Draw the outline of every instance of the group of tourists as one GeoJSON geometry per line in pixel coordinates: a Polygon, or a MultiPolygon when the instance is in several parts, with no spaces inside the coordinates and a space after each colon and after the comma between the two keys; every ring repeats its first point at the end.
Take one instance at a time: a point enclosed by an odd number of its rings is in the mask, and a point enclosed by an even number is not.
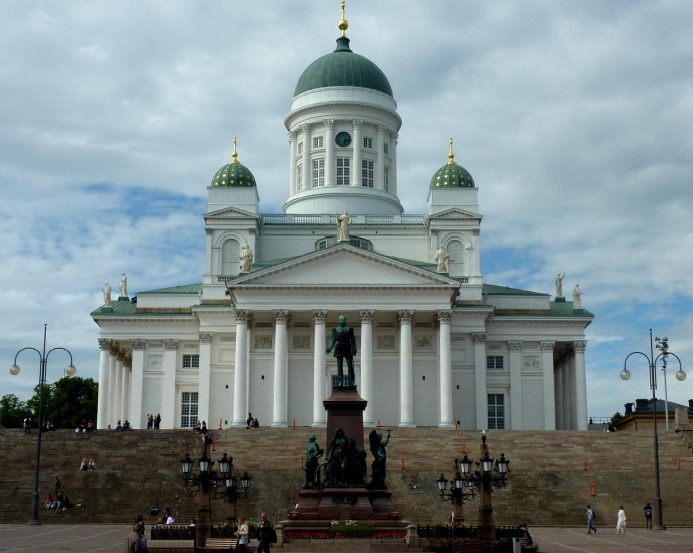
{"type": "Polygon", "coordinates": [[[259,421],[257,418],[253,418],[251,413],[249,411],[248,416],[248,417],[246,421],[247,425],[246,428],[257,428],[260,426],[259,421]]]}
{"type": "Polygon", "coordinates": [[[160,413],[156,413],[158,414],[156,416],[152,414],[147,414],[147,429],[160,429],[161,417],[160,413]]]}
{"type": "MultiPolygon", "coordinates": [[[[623,505],[620,505],[617,513],[616,528],[616,533],[625,535],[627,523],[626,514],[623,505]]],[[[594,525],[594,520],[595,516],[594,511],[588,503],[586,512],[588,521],[587,532],[589,534],[597,532],[597,528],[594,525]]],[[[649,502],[647,502],[643,510],[646,521],[646,528],[652,530],[652,508],[649,502]]]]}
{"type": "Polygon", "coordinates": [[[95,469],[95,463],[93,459],[91,459],[88,463],[86,459],[87,458],[83,458],[80,465],[79,470],[82,471],[94,471],[95,469]]]}

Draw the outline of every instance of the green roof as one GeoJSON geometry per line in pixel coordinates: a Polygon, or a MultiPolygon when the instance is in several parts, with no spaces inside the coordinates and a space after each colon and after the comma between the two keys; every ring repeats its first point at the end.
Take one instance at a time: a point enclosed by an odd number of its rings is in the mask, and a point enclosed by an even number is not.
{"type": "Polygon", "coordinates": [[[594,314],[584,309],[576,310],[572,310],[572,302],[557,302],[553,301],[550,302],[551,310],[551,314],[557,316],[585,317],[589,317],[594,318],[594,314]]]}
{"type": "Polygon", "coordinates": [[[130,301],[122,300],[112,302],[112,308],[107,308],[103,306],[97,309],[90,314],[93,315],[130,315],[135,314],[137,305],[130,301]]]}
{"type": "Polygon", "coordinates": [[[228,164],[219,169],[213,178],[210,187],[256,187],[256,181],[254,176],[248,168],[236,161],[228,164]]]}
{"type": "Polygon", "coordinates": [[[512,288],[505,286],[501,286],[489,284],[483,284],[482,293],[485,295],[504,295],[527,296],[548,296],[549,294],[535,292],[512,288]]]}
{"type": "Polygon", "coordinates": [[[189,284],[147,291],[140,292],[140,294],[194,294],[198,293],[202,291],[202,283],[192,283],[194,284],[189,284]]]}
{"type": "Polygon", "coordinates": [[[453,161],[443,166],[433,174],[430,184],[430,188],[475,188],[474,181],[470,173],[463,167],[453,161]]]}
{"type": "Polygon", "coordinates": [[[341,36],[337,41],[337,47],[333,53],[324,56],[316,60],[307,67],[299,78],[294,93],[294,97],[304,92],[321,88],[346,86],[364,88],[375,90],[393,97],[392,89],[386,76],[375,64],[363,56],[353,53],[349,46],[349,39],[341,36]]]}

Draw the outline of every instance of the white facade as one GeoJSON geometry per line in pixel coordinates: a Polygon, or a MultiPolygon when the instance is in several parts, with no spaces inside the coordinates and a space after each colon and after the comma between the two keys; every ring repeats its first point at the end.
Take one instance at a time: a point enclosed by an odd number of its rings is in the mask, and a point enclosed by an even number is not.
{"type": "MultiPolygon", "coordinates": [[[[551,301],[550,296],[482,283],[479,240],[481,219],[475,187],[429,188],[427,214],[405,215],[397,195],[397,139],[401,123],[394,98],[382,92],[355,86],[329,86],[297,94],[285,119],[290,141],[290,170],[284,214],[261,214],[258,194],[263,187],[209,187],[206,226],[206,252],[202,283],[146,292],[91,313],[100,330],[100,351],[98,428],[106,428],[128,418],[134,428],[146,428],[146,414],[162,414],[161,428],[182,428],[204,419],[210,428],[245,425],[248,411],[265,426],[326,426],[322,401],[330,395],[337,360],[324,350],[342,313],[355,330],[359,352],[354,360],[358,392],[368,401],[364,421],[366,425],[450,427],[528,429],[587,429],[584,329],[594,316],[567,303],[551,301]],[[347,211],[352,219],[349,242],[336,242],[336,214],[347,211]],[[434,258],[440,244],[450,253],[449,273],[437,273],[434,258]],[[239,252],[247,245],[255,258],[251,272],[240,274],[239,252]]],[[[432,159],[431,175],[439,165],[432,159]]]]}

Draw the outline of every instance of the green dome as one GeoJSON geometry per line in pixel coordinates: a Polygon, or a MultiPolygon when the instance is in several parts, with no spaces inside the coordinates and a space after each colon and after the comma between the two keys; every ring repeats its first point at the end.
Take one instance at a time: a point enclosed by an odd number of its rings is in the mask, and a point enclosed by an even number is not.
{"type": "Polygon", "coordinates": [[[441,167],[433,176],[430,184],[430,188],[474,188],[475,186],[473,178],[468,171],[456,163],[452,162],[441,167]]]}
{"type": "Polygon", "coordinates": [[[365,88],[382,92],[393,98],[391,86],[385,74],[372,62],[366,58],[352,52],[349,46],[349,39],[341,36],[337,41],[337,47],[333,53],[324,56],[316,60],[307,67],[299,79],[294,92],[294,97],[304,92],[320,88],[346,86],[365,88]]]}
{"type": "Polygon", "coordinates": [[[228,164],[219,169],[212,180],[211,187],[256,187],[256,181],[251,171],[239,162],[235,161],[228,164]]]}

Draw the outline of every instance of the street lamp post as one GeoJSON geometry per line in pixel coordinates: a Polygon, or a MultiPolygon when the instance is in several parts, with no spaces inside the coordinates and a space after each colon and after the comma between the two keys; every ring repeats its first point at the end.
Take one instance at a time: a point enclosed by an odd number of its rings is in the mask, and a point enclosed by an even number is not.
{"type": "Polygon", "coordinates": [[[196,543],[200,546],[205,543],[206,539],[211,537],[212,526],[211,513],[211,499],[225,499],[227,504],[226,511],[226,521],[232,524],[235,520],[235,506],[238,499],[244,499],[248,497],[251,478],[246,471],[241,477],[241,483],[242,491],[238,491],[237,480],[233,463],[233,457],[228,457],[225,452],[218,463],[219,472],[213,470],[214,461],[210,457],[210,446],[213,440],[205,434],[202,457],[198,459],[200,471],[198,477],[193,474],[193,461],[187,452],[181,463],[185,487],[199,487],[199,499],[198,516],[196,524],[196,543]]]}
{"type": "Polygon", "coordinates": [[[506,478],[509,462],[503,453],[495,462],[489,455],[488,447],[486,443],[486,435],[482,435],[481,454],[480,461],[475,463],[468,458],[466,454],[462,460],[455,460],[455,471],[454,488],[446,495],[445,490],[447,482],[443,474],[437,481],[442,500],[453,500],[455,511],[453,516],[457,521],[459,509],[461,520],[462,499],[474,499],[478,492],[480,496],[479,515],[480,539],[490,542],[495,542],[495,527],[491,494],[493,488],[505,488],[509,482],[506,478]],[[477,464],[477,470],[472,472],[472,464],[477,464]],[[492,472],[494,468],[499,476],[493,476],[492,472]],[[463,492],[465,484],[469,491],[463,492]]]}
{"type": "Polygon", "coordinates": [[[452,524],[464,523],[463,508],[463,500],[472,501],[476,496],[476,487],[467,479],[462,476],[470,473],[472,462],[465,456],[464,460],[455,459],[454,477],[451,483],[450,493],[446,491],[448,481],[442,473],[437,482],[440,493],[440,497],[442,501],[451,501],[453,505],[452,524]],[[465,492],[465,484],[467,487],[468,492],[465,492]],[[466,463],[463,468],[460,463],[466,463]]]}
{"type": "Polygon", "coordinates": [[[70,363],[64,370],[67,375],[71,376],[76,373],[76,369],[73,364],[72,355],[70,351],[62,347],[53,348],[46,353],[46,344],[47,324],[44,324],[44,329],[43,346],[42,351],[32,347],[26,347],[21,349],[16,353],[14,363],[9,370],[12,375],[16,376],[20,372],[20,368],[17,364],[17,359],[20,353],[26,350],[32,350],[39,354],[40,358],[39,377],[39,394],[38,429],[36,455],[36,460],[34,486],[30,524],[40,525],[39,514],[39,484],[41,441],[42,434],[41,430],[43,391],[46,381],[47,358],[53,351],[60,350],[67,352],[70,357],[70,363]]]}
{"type": "Polygon", "coordinates": [[[679,364],[679,370],[676,374],[676,378],[681,382],[686,378],[686,374],[682,369],[681,362],[677,355],[669,351],[668,337],[655,338],[656,348],[661,352],[656,358],[654,355],[654,345],[652,335],[652,329],[649,330],[650,342],[650,355],[638,351],[632,352],[625,358],[623,370],[620,373],[620,377],[624,380],[629,380],[631,375],[627,368],[627,362],[630,357],[637,354],[644,356],[648,362],[650,381],[650,387],[652,392],[653,425],[654,447],[655,471],[656,490],[655,507],[655,529],[663,530],[667,528],[663,525],[662,514],[662,505],[660,487],[659,457],[656,406],[656,390],[657,386],[656,379],[657,375],[656,370],[657,361],[661,359],[665,369],[668,356],[672,356],[676,358],[679,364]]]}

